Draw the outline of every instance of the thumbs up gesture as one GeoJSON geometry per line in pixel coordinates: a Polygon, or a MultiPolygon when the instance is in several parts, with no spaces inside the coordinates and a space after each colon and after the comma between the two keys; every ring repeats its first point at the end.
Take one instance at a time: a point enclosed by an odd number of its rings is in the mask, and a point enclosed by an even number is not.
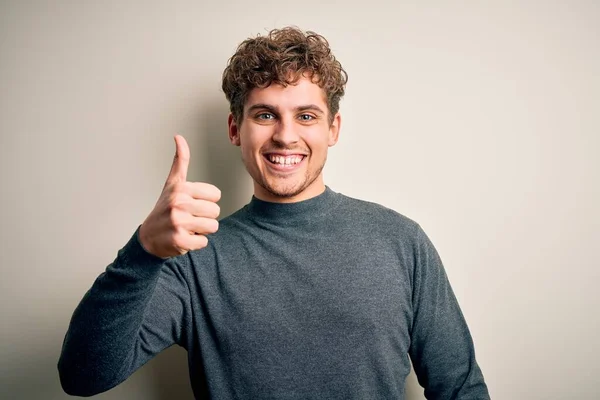
{"type": "Polygon", "coordinates": [[[220,199],[221,193],[219,189],[211,184],[187,181],[187,174],[190,156],[190,151],[186,140],[180,135],[175,136],[176,152],[171,169],[161,194],[154,208],[140,227],[139,234],[139,239],[142,245],[149,253],[162,258],[177,256],[188,252],[206,247],[208,243],[207,234],[217,232],[220,209],[216,202],[220,199]]]}

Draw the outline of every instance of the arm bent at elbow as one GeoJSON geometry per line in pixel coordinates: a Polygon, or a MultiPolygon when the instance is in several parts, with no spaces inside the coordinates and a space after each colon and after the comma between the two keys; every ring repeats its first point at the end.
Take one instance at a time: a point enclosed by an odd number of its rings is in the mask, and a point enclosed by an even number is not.
{"type": "Polygon", "coordinates": [[[181,343],[182,321],[189,309],[189,293],[185,277],[186,256],[163,259],[146,252],[139,242],[137,232],[119,252],[115,260],[96,280],[91,288],[84,296],[74,313],[64,340],[58,366],[60,381],[64,391],[69,395],[89,396],[106,391],[120,383],[159,352],[175,343],[181,343]]]}

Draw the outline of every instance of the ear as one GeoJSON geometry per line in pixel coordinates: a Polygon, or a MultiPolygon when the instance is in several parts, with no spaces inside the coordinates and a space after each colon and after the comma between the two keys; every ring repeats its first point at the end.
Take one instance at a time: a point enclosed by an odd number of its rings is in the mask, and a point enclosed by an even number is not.
{"type": "Polygon", "coordinates": [[[329,136],[328,145],[329,147],[334,146],[337,142],[339,137],[339,133],[341,128],[341,116],[339,112],[335,114],[335,116],[329,129],[329,136]]]}
{"type": "Polygon", "coordinates": [[[238,126],[232,113],[230,113],[228,117],[228,133],[230,142],[234,145],[239,146],[240,146],[240,142],[239,131],[238,126]]]}

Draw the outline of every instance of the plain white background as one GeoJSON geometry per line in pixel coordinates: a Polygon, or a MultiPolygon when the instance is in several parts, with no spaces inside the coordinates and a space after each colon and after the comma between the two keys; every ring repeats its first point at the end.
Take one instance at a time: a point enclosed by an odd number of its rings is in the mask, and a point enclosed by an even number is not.
{"type": "MultiPolygon", "coordinates": [[[[193,152],[189,179],[211,182],[222,188],[224,216],[248,202],[252,188],[236,148],[227,142],[226,121],[228,106],[220,89],[221,72],[241,40],[290,23],[325,35],[350,77],[341,108],[343,119],[340,143],[331,149],[324,180],[334,191],[383,204],[419,222],[436,245],[474,337],[477,357],[494,399],[599,399],[599,308],[600,168],[597,156],[600,145],[600,4],[594,1],[507,2],[289,1],[0,1],[0,172],[1,176],[0,285],[0,397],[9,399],[64,399],[55,368],[71,313],[93,281],[113,259],[152,208],[171,165],[174,133],[186,136],[193,152]]],[[[104,399],[191,399],[184,350],[173,348],[158,356],[119,387],[97,397],[104,399]]],[[[407,399],[422,399],[422,391],[411,376],[407,399]]]]}

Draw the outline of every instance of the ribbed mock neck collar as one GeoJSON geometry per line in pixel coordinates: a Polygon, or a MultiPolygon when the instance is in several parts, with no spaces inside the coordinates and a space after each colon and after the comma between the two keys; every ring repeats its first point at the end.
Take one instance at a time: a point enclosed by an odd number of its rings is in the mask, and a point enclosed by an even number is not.
{"type": "Polygon", "coordinates": [[[338,194],[326,186],[324,192],[319,195],[309,199],[292,203],[277,203],[260,200],[253,195],[251,201],[247,204],[245,208],[250,217],[257,219],[278,223],[298,222],[304,220],[308,220],[322,216],[332,210],[337,204],[338,194]]]}

